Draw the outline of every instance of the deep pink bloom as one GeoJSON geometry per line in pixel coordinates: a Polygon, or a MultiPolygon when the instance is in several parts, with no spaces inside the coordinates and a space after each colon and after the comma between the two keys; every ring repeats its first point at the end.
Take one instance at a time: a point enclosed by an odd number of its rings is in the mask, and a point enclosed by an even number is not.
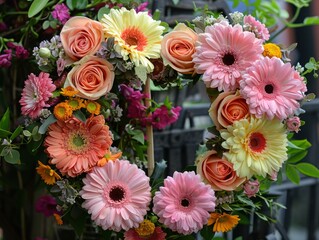
{"type": "Polygon", "coordinates": [[[147,2],[143,2],[145,3],[141,3],[139,6],[138,5],[135,9],[137,13],[140,12],[147,10],[148,10],[147,7],[149,3],[147,2]]]}
{"type": "Polygon", "coordinates": [[[128,103],[128,112],[127,116],[130,118],[136,118],[140,119],[141,118],[146,117],[146,111],[147,107],[140,101],[137,101],[135,100],[128,103]]]}
{"type": "Polygon", "coordinates": [[[39,197],[36,202],[35,209],[37,212],[42,213],[47,217],[51,216],[55,213],[59,213],[59,212],[56,207],[57,207],[57,203],[55,199],[52,196],[48,195],[44,195],[40,197],[39,197]]]}
{"type": "Polygon", "coordinates": [[[196,73],[203,74],[202,78],[207,88],[218,88],[219,91],[229,91],[236,90],[239,86],[239,82],[247,68],[251,66],[256,60],[260,58],[263,51],[262,40],[256,38],[254,34],[247,31],[243,31],[242,26],[238,25],[232,26],[224,23],[217,23],[211,26],[206,27],[205,33],[199,34],[198,43],[196,47],[196,51],[193,56],[193,61],[195,64],[196,73]]]}
{"type": "Polygon", "coordinates": [[[58,20],[63,24],[65,24],[70,17],[70,15],[68,7],[65,4],[61,3],[63,4],[59,4],[55,5],[54,9],[51,14],[52,14],[52,17],[58,20]]]}
{"type": "Polygon", "coordinates": [[[182,108],[178,106],[179,107],[175,107],[170,110],[164,105],[160,106],[162,107],[156,109],[152,115],[152,123],[153,127],[159,129],[163,129],[167,126],[177,121],[180,112],[182,108]]]}
{"type": "Polygon", "coordinates": [[[249,15],[247,16],[245,16],[243,20],[244,20],[244,29],[253,32],[256,36],[258,38],[264,40],[262,41],[266,41],[269,39],[270,35],[268,30],[266,26],[262,23],[254,18],[253,16],[249,15]]]}
{"type": "Polygon", "coordinates": [[[10,49],[6,49],[5,51],[4,49],[4,54],[1,54],[0,57],[0,67],[2,67],[7,68],[11,66],[12,54],[12,50],[10,49]]]}
{"type": "Polygon", "coordinates": [[[48,73],[41,72],[38,77],[32,73],[29,75],[27,80],[25,81],[25,85],[21,95],[22,96],[19,102],[20,102],[22,114],[31,118],[35,119],[40,115],[41,111],[44,107],[50,107],[47,103],[56,87],[53,83],[51,78],[50,78],[48,73]]]}
{"type": "Polygon", "coordinates": [[[121,92],[126,99],[131,101],[136,100],[141,100],[146,97],[146,95],[137,90],[135,90],[132,88],[124,84],[118,85],[121,92]]]}
{"type": "Polygon", "coordinates": [[[291,117],[286,120],[287,129],[290,131],[293,131],[297,133],[300,131],[301,122],[299,117],[295,116],[293,117],[291,117]]]}
{"type": "Polygon", "coordinates": [[[16,52],[15,53],[17,58],[20,59],[27,59],[29,56],[29,52],[22,46],[18,45],[17,44],[15,48],[16,52]]]}
{"type": "Polygon", "coordinates": [[[258,179],[257,179],[253,181],[247,181],[244,185],[244,192],[249,198],[251,197],[255,197],[256,193],[259,191],[259,187],[260,185],[258,179]]]}
{"type": "Polygon", "coordinates": [[[272,58],[264,57],[253,64],[243,76],[243,78],[240,82],[240,93],[245,98],[248,105],[250,113],[255,115],[257,118],[261,118],[264,114],[269,119],[276,117],[281,120],[282,120],[294,114],[294,111],[300,107],[299,101],[304,98],[304,92],[307,90],[306,85],[298,73],[292,67],[290,63],[285,63],[278,58],[272,58]]]}
{"type": "Polygon", "coordinates": [[[133,229],[131,229],[125,232],[124,235],[124,240],[165,240],[166,234],[161,228],[162,227],[155,227],[155,229],[152,235],[145,238],[146,237],[140,237],[138,233],[133,229]]]}
{"type": "Polygon", "coordinates": [[[173,177],[168,176],[164,181],[164,186],[160,187],[160,190],[155,193],[155,197],[153,199],[154,204],[153,211],[159,217],[159,221],[172,230],[182,234],[187,235],[198,231],[203,228],[204,224],[207,224],[211,212],[215,211],[215,205],[216,197],[210,185],[207,185],[201,181],[200,176],[194,172],[174,172],[173,177]]]}

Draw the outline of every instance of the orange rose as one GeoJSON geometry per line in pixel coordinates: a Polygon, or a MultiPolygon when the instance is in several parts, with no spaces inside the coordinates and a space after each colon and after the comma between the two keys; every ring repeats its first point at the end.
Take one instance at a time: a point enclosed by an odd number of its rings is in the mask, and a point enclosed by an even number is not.
{"type": "Polygon", "coordinates": [[[161,54],[164,60],[165,65],[170,65],[174,69],[179,72],[185,74],[190,74],[194,72],[194,64],[192,61],[192,56],[195,51],[195,43],[198,37],[196,33],[193,30],[182,23],[178,23],[174,30],[164,36],[161,45],[161,54]]]}
{"type": "Polygon", "coordinates": [[[99,48],[104,36],[102,24],[96,21],[90,19],[86,17],[76,16],[71,18],[66,22],[61,31],[60,36],[63,47],[67,56],[74,61],[76,61],[87,55],[93,55],[99,48]]]}
{"type": "Polygon", "coordinates": [[[233,169],[233,165],[225,159],[217,157],[217,151],[211,150],[199,156],[196,161],[197,169],[197,173],[202,177],[203,181],[211,185],[212,189],[216,191],[220,191],[223,190],[228,191],[232,191],[238,188],[242,183],[246,181],[246,178],[239,178],[236,173],[233,169]]]}
{"type": "Polygon", "coordinates": [[[213,101],[209,110],[209,114],[213,121],[217,129],[225,128],[230,125],[235,121],[237,121],[243,118],[247,118],[249,115],[249,108],[244,98],[237,93],[231,92],[224,92],[219,94],[217,98],[213,101]]]}
{"type": "Polygon", "coordinates": [[[111,90],[113,85],[114,79],[113,65],[106,60],[95,56],[88,56],[83,58],[78,62],[75,65],[69,73],[68,73],[64,88],[70,86],[77,90],[79,93],[75,94],[78,96],[86,99],[95,100],[104,95],[111,90]]]}

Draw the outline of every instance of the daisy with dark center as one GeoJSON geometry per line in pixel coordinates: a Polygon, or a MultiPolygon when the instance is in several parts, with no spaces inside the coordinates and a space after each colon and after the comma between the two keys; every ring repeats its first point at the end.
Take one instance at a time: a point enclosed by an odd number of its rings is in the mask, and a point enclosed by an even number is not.
{"type": "Polygon", "coordinates": [[[74,177],[84,172],[91,170],[106,153],[109,149],[112,143],[112,140],[110,135],[109,128],[105,123],[104,116],[100,115],[95,117],[92,117],[83,122],[73,117],[66,121],[58,121],[50,125],[48,129],[48,135],[45,140],[46,149],[51,159],[51,163],[56,165],[60,172],[69,176],[74,177]]]}
{"type": "Polygon", "coordinates": [[[115,48],[122,56],[125,61],[129,59],[137,66],[145,66],[148,72],[152,72],[154,67],[149,59],[156,59],[160,57],[160,51],[162,35],[164,27],[160,26],[160,21],[156,21],[149,16],[147,12],[137,12],[133,9],[129,10],[124,8],[120,9],[112,9],[108,15],[104,15],[101,20],[106,38],[114,37],[115,41],[115,48]]]}
{"type": "Polygon", "coordinates": [[[239,85],[238,83],[241,78],[242,73],[246,71],[247,68],[251,66],[253,62],[260,58],[263,51],[262,40],[256,38],[254,34],[247,31],[243,31],[242,27],[239,25],[232,26],[225,22],[217,23],[212,26],[206,26],[205,33],[199,34],[198,45],[195,53],[193,56],[193,61],[195,64],[195,68],[197,73],[203,74],[203,80],[208,88],[218,88],[219,91],[231,91],[236,89],[239,85]]]}
{"type": "Polygon", "coordinates": [[[87,174],[83,181],[84,185],[80,193],[81,197],[85,200],[82,205],[83,208],[87,209],[93,221],[105,230],[109,229],[115,231],[128,230],[132,228],[138,228],[140,224],[144,219],[144,215],[146,215],[151,198],[151,188],[149,184],[149,179],[141,169],[125,160],[116,160],[114,161],[110,161],[102,167],[94,167],[91,172],[87,174]]]}
{"type": "Polygon", "coordinates": [[[236,121],[231,125],[227,126],[227,129],[221,130],[221,137],[225,140],[222,144],[222,147],[228,150],[224,155],[233,165],[233,167],[239,177],[245,177],[250,178],[254,175],[265,177],[273,172],[278,172],[285,160],[287,160],[287,137],[285,128],[283,123],[279,119],[267,120],[264,118],[259,119],[251,117],[250,119],[243,119],[236,121]]]}
{"type": "Polygon", "coordinates": [[[293,69],[289,63],[284,63],[278,58],[274,57],[272,58],[264,57],[254,63],[252,67],[247,70],[246,74],[243,75],[243,78],[240,82],[240,91],[249,106],[250,113],[256,115],[256,117],[261,118],[264,114],[269,119],[277,118],[282,120],[294,114],[294,113],[300,106],[299,101],[303,99],[307,89],[305,84],[298,72],[293,69]]]}
{"type": "Polygon", "coordinates": [[[154,203],[153,212],[159,216],[159,222],[163,223],[172,230],[182,234],[187,235],[199,231],[207,222],[209,217],[209,213],[215,210],[215,200],[216,200],[214,192],[209,185],[204,184],[201,180],[199,175],[198,175],[193,172],[174,172],[173,177],[167,177],[164,181],[164,186],[160,187],[160,191],[156,192],[153,201],[154,203]]]}

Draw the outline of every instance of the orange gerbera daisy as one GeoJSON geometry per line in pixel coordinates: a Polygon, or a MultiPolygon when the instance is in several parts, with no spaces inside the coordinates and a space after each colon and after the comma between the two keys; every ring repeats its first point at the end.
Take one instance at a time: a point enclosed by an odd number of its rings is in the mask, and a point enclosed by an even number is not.
{"type": "Polygon", "coordinates": [[[109,150],[104,156],[103,158],[99,160],[97,165],[100,167],[104,166],[108,161],[114,161],[118,159],[122,156],[122,152],[121,151],[114,153],[113,153],[109,150]]]}
{"type": "Polygon", "coordinates": [[[211,215],[208,221],[207,225],[211,225],[214,224],[213,229],[214,232],[227,232],[234,228],[238,223],[240,219],[238,215],[232,215],[225,213],[220,214],[222,213],[213,212],[215,213],[211,213],[211,215]]]}
{"type": "Polygon", "coordinates": [[[78,93],[80,92],[76,90],[71,86],[67,86],[66,88],[61,88],[61,95],[69,97],[73,97],[74,96],[78,93]]]}
{"type": "Polygon", "coordinates": [[[53,215],[55,219],[57,224],[60,225],[64,224],[63,223],[63,221],[60,215],[55,213],[53,215]]]}
{"type": "Polygon", "coordinates": [[[106,126],[104,116],[100,115],[89,118],[84,122],[81,121],[73,117],[66,121],[58,121],[50,125],[48,129],[48,133],[44,144],[49,155],[52,158],[51,163],[56,165],[60,172],[71,177],[75,177],[84,172],[88,172],[92,167],[96,166],[99,160],[108,152],[112,142],[111,134],[107,125],[106,126]]]}
{"type": "Polygon", "coordinates": [[[38,161],[39,166],[36,169],[37,173],[39,174],[46,184],[51,185],[55,184],[56,180],[60,180],[61,178],[50,166],[46,165],[45,166],[42,162],[38,161]]]}
{"type": "Polygon", "coordinates": [[[54,107],[54,111],[53,112],[55,117],[59,120],[64,121],[72,117],[73,112],[72,108],[69,104],[65,102],[61,102],[54,107]]]}

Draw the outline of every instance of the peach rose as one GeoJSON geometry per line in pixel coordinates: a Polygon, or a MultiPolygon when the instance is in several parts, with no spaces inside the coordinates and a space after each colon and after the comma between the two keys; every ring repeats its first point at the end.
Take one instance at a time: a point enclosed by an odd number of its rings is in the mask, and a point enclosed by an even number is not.
{"type": "Polygon", "coordinates": [[[237,92],[224,92],[219,94],[217,98],[213,101],[209,110],[209,114],[215,125],[218,130],[225,128],[230,125],[235,121],[245,118],[249,117],[249,108],[247,104],[245,99],[237,92]]]}
{"type": "Polygon", "coordinates": [[[198,36],[193,30],[182,23],[179,23],[172,31],[164,36],[161,43],[161,54],[164,60],[164,65],[170,65],[174,69],[179,72],[185,74],[190,74],[194,72],[194,64],[192,61],[192,56],[195,51],[195,43],[198,37],[198,36]]]}
{"type": "Polygon", "coordinates": [[[79,92],[76,96],[82,97],[86,99],[95,100],[104,95],[111,90],[113,85],[114,79],[113,65],[106,60],[95,56],[89,56],[82,58],[78,63],[77,61],[72,69],[68,74],[64,86],[64,88],[71,86],[79,92]]]}
{"type": "Polygon", "coordinates": [[[203,181],[211,185],[212,189],[216,191],[222,191],[220,190],[231,191],[237,189],[240,185],[246,181],[246,178],[239,178],[236,173],[233,169],[233,164],[223,158],[218,157],[216,150],[212,150],[206,152],[198,157],[196,160],[197,169],[197,173],[202,177],[203,181]]]}
{"type": "Polygon", "coordinates": [[[61,31],[60,36],[63,47],[67,56],[74,61],[76,61],[87,55],[93,55],[99,48],[101,43],[104,38],[103,28],[101,23],[90,19],[86,17],[76,16],[71,18],[66,22],[61,31]]]}

